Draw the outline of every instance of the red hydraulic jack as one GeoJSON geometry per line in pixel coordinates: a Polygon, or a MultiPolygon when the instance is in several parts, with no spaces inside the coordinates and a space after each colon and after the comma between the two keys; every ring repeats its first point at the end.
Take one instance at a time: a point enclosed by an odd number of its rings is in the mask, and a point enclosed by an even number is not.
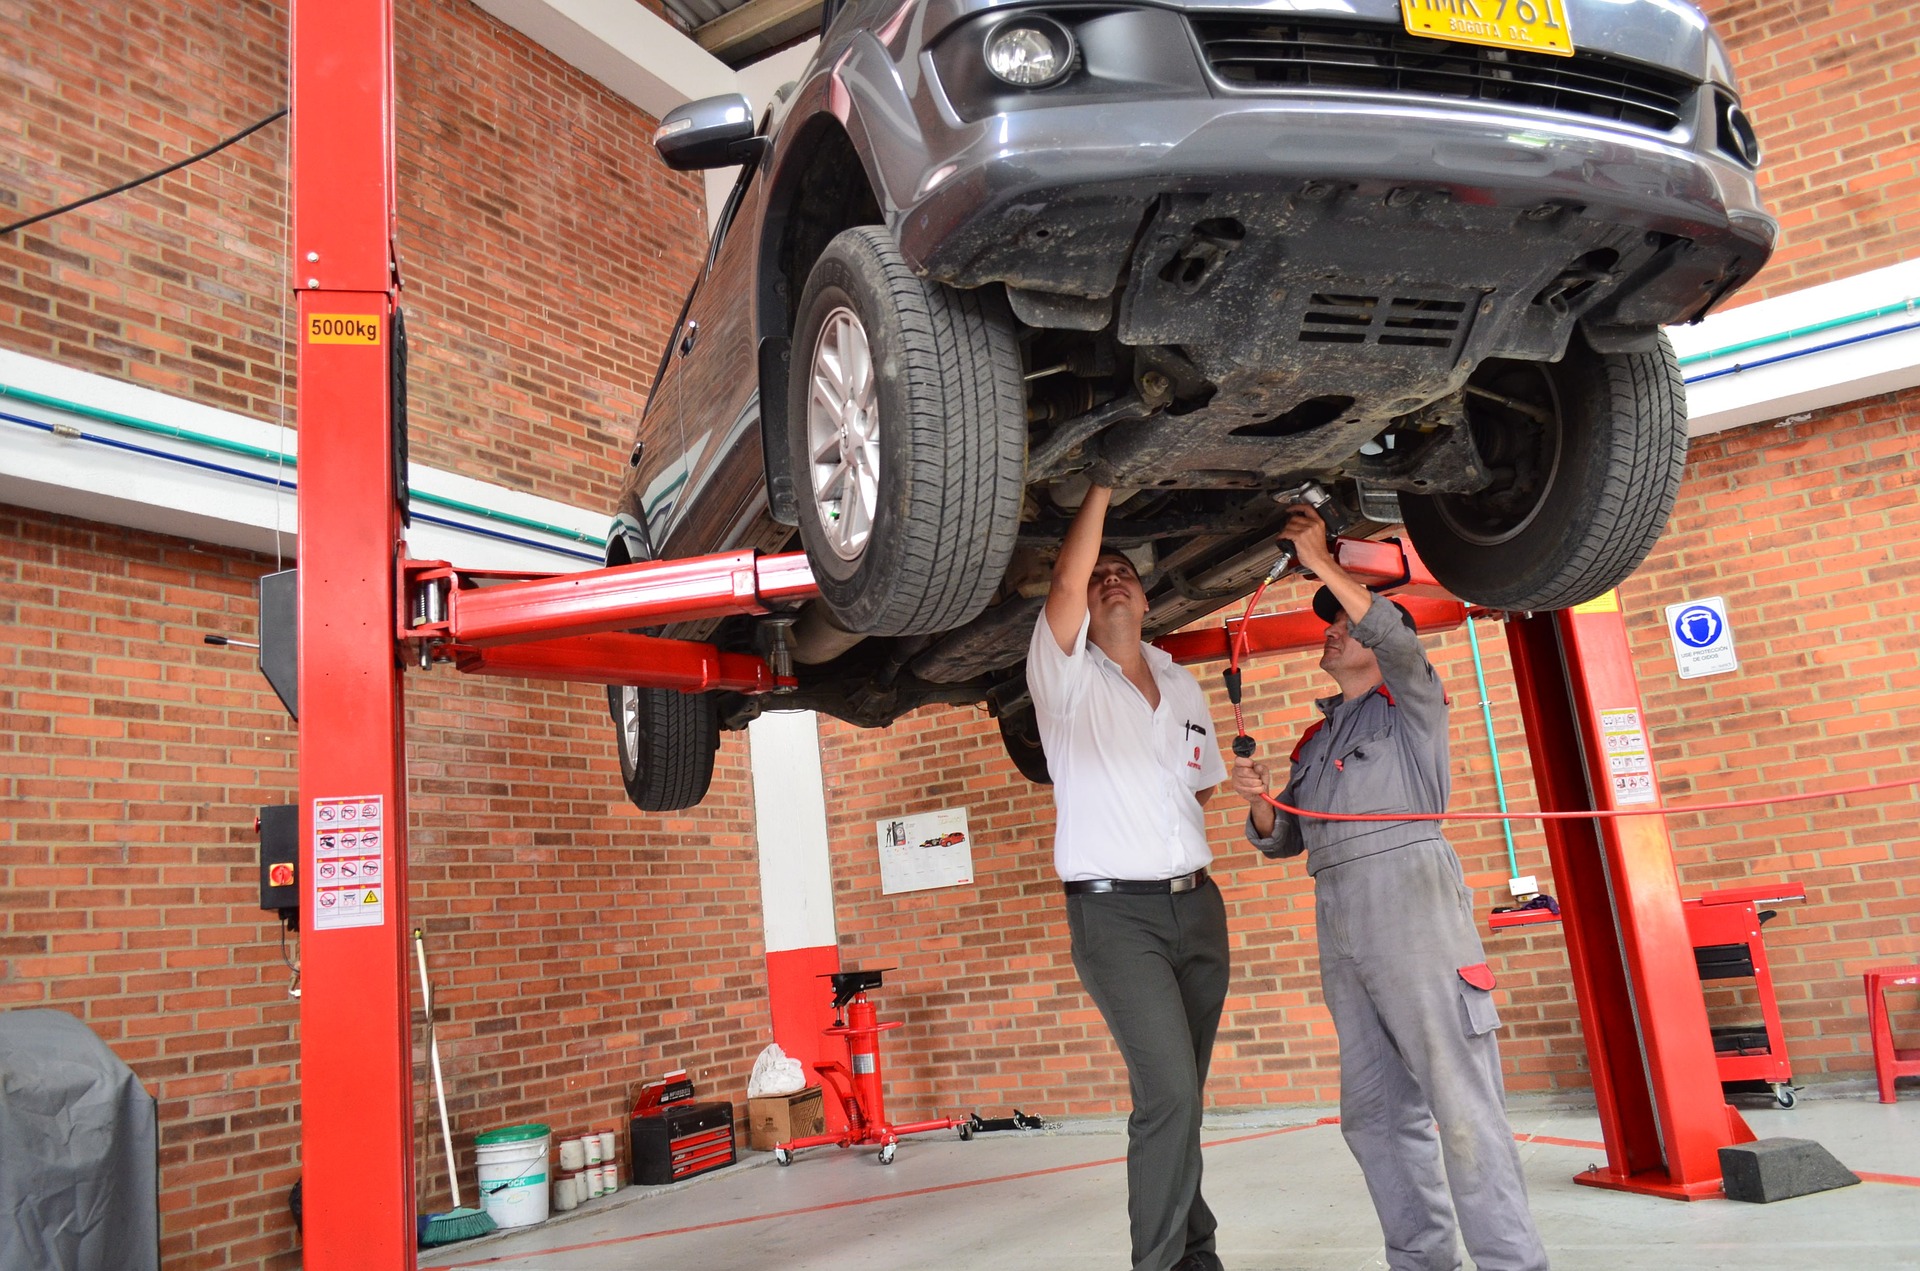
{"type": "Polygon", "coordinates": [[[833,983],[836,1016],[845,1008],[845,1018],[824,1031],[826,1035],[844,1037],[849,1053],[849,1066],[835,1061],[813,1065],[826,1080],[844,1109],[848,1126],[843,1132],[808,1136],[775,1145],[775,1160],[783,1166],[792,1164],[794,1151],[833,1144],[842,1147],[879,1144],[878,1163],[892,1164],[899,1137],[956,1128],[962,1141],[973,1138],[973,1118],[941,1118],[902,1124],[887,1122],[879,1053],[879,1033],[902,1027],[902,1021],[879,1022],[866,991],[882,985],[883,969],[850,969],[824,976],[833,983]]]}

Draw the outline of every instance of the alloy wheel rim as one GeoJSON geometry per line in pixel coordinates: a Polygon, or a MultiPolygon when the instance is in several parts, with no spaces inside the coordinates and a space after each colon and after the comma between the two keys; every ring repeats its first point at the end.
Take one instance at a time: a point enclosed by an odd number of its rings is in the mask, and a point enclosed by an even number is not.
{"type": "Polygon", "coordinates": [[[820,328],[809,369],[807,432],[810,483],[818,521],[829,549],[841,560],[851,562],[860,558],[871,536],[878,503],[881,434],[877,405],[877,390],[870,345],[861,319],[844,305],[831,311],[820,328]]]}
{"type": "Polygon", "coordinates": [[[622,686],[620,698],[620,727],[624,741],[621,756],[623,766],[630,776],[637,768],[639,741],[639,690],[632,686],[622,686]]]}

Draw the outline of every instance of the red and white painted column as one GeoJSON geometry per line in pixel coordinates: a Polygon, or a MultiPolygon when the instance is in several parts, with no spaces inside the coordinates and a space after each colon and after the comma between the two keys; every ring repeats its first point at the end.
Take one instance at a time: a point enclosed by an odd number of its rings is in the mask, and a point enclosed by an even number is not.
{"type": "MultiPolygon", "coordinates": [[[[813,1064],[835,1057],[821,1031],[833,1022],[831,983],[820,977],[840,970],[817,718],[813,712],[769,712],[750,723],[749,740],[773,1038],[789,1056],[800,1060],[811,1084],[816,1080],[813,1064]]],[[[830,1128],[844,1124],[836,1101],[829,1099],[827,1112],[830,1128]]]]}

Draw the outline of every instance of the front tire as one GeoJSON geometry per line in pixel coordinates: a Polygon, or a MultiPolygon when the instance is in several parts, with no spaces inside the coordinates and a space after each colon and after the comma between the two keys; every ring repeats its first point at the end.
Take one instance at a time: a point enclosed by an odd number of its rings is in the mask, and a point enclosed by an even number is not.
{"type": "Polygon", "coordinates": [[[713,693],[683,693],[669,689],[608,686],[608,695],[623,783],[631,801],[642,812],[677,811],[701,803],[710,785],[720,735],[713,693]]]}
{"type": "Polygon", "coordinates": [[[1026,396],[1012,318],[995,293],[956,290],[914,276],[885,228],[868,226],[845,230],[830,242],[810,273],[798,308],[789,396],[789,450],[798,498],[800,531],[822,598],[838,627],[862,635],[935,634],[961,626],[982,611],[1001,581],[1014,545],[1023,491],[1026,396]]]}
{"type": "Polygon", "coordinates": [[[1407,532],[1434,577],[1463,601],[1495,609],[1538,612],[1572,607],[1614,588],[1638,567],[1661,535],[1682,479],[1687,451],[1685,392],[1680,370],[1664,332],[1654,353],[1599,354],[1576,335],[1559,364],[1491,361],[1474,373],[1467,390],[1468,425],[1485,467],[1499,475],[1488,488],[1473,494],[1400,494],[1407,532]]]}

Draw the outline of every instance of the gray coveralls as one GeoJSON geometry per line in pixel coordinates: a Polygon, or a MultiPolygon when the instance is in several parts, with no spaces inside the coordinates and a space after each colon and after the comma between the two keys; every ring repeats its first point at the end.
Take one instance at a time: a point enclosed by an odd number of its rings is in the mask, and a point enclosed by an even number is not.
{"type": "MultiPolygon", "coordinates": [[[[1459,860],[1433,822],[1344,822],[1301,818],[1277,811],[1274,833],[1263,839],[1248,821],[1247,836],[1270,858],[1305,853],[1314,882],[1322,987],[1341,1045],[1341,1130],[1364,1174],[1385,1234],[1387,1265],[1395,1271],[1457,1271],[1461,1236],[1479,1271],[1535,1271],[1549,1264],[1531,1216],[1518,1154],[1507,1119],[1494,1030],[1499,1022],[1459,860]]],[[[1307,810],[1336,812],[1444,812],[1450,791],[1445,693],[1417,638],[1390,602],[1378,597],[1351,633],[1378,658],[1385,685],[1348,702],[1337,695],[1317,703],[1325,716],[1300,739],[1282,801],[1307,810]]]]}

